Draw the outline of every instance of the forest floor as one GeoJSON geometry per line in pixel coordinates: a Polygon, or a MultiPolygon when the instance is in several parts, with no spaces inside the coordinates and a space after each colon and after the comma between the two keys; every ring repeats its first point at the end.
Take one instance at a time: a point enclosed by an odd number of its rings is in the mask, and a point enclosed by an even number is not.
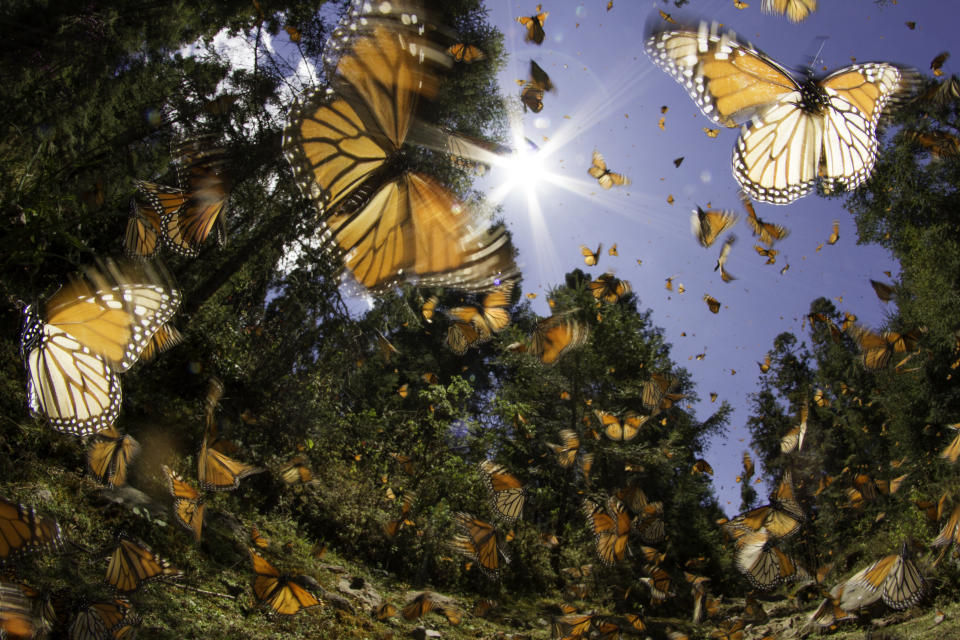
{"type": "MultiPolygon", "coordinates": [[[[97,486],[77,463],[64,466],[33,466],[15,482],[0,481],[0,494],[58,518],[67,541],[59,554],[34,555],[15,566],[17,577],[43,592],[67,589],[74,603],[81,597],[108,600],[115,596],[103,581],[104,572],[117,530],[122,527],[130,536],[148,541],[151,548],[184,573],[175,583],[151,582],[126,596],[143,619],[140,638],[179,640],[183,638],[285,640],[300,638],[388,640],[406,638],[511,640],[551,638],[551,619],[559,614],[560,594],[512,599],[503,594],[498,607],[483,618],[472,613],[479,598],[476,594],[433,594],[434,601],[460,615],[459,625],[434,610],[418,620],[406,621],[399,612],[422,591],[388,572],[342,556],[306,537],[293,520],[274,517],[267,523],[241,496],[232,496],[233,510],[208,507],[200,544],[171,520],[168,494],[164,482],[140,480],[144,491],[128,487],[108,490],[97,486]],[[295,576],[321,599],[321,605],[288,617],[274,614],[255,601],[251,587],[253,573],[249,553],[252,523],[259,521],[259,532],[269,541],[258,551],[283,573],[295,576]],[[398,614],[382,621],[375,614],[383,603],[394,604],[398,614]]],[[[825,637],[840,640],[960,640],[960,602],[932,605],[929,600],[906,612],[881,611],[874,617],[841,624],[835,630],[814,628],[807,622],[816,602],[798,610],[792,601],[773,597],[760,600],[770,620],[746,627],[743,640],[825,637]]],[[[655,609],[648,609],[644,617],[648,629],[626,637],[666,639],[670,629],[689,634],[691,640],[710,638],[717,622],[735,618],[743,612],[743,599],[725,602],[718,618],[697,626],[684,619],[657,617],[655,609]]],[[[590,612],[599,605],[578,602],[580,612],[590,612]]]]}

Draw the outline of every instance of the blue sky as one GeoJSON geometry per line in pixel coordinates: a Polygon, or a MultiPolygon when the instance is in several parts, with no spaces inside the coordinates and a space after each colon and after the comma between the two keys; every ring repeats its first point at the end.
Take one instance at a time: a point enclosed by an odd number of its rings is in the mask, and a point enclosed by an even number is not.
{"type": "MultiPolygon", "coordinates": [[[[514,18],[535,13],[536,2],[488,1],[489,20],[504,33],[509,60],[500,75],[501,91],[512,99],[524,133],[548,154],[545,164],[555,178],[527,191],[515,189],[500,202],[519,249],[525,289],[539,294],[532,306],[540,315],[549,315],[545,292],[576,266],[596,276],[610,269],[631,283],[642,307],[653,309],[653,322],[664,329],[675,362],[691,371],[702,400],[692,408],[702,420],[711,415],[710,391],[735,407],[728,436],[711,442],[706,457],[716,471],[714,482],[723,509],[734,514],[739,508],[739,487],[734,480],[750,438],[745,428],[749,394],[757,389],[760,362],[778,333],[789,330],[802,337],[801,324],[811,301],[820,295],[838,299],[837,307],[853,312],[867,325],[878,326],[891,309],[875,297],[868,279],[890,281],[883,272],[897,267],[883,249],[857,245],[853,218],[838,201],[810,195],[788,206],[756,205],[759,217],[787,226],[792,234],[776,246],[780,253],[774,266],[756,254],[729,165],[738,130],[724,128],[715,140],[704,135],[703,127],[715,128],[673,79],[653,65],[644,52],[645,24],[661,8],[681,21],[717,20],[788,68],[800,69],[819,51],[818,66],[834,70],[855,61],[887,61],[915,67],[929,74],[929,61],[955,41],[956,10],[932,0],[878,6],[871,0],[821,0],[819,10],[801,25],[760,12],[761,0],[748,0],[750,7],[738,11],[731,0],[693,0],[684,12],[662,2],[617,0],[608,13],[605,0],[546,2],[545,41],[541,47],[524,41],[525,30],[514,18]],[[738,280],[724,284],[713,270],[721,242],[706,250],[697,245],[690,231],[690,211],[706,204],[737,211],[742,217],[732,232],[739,236],[726,267],[738,280]],[[516,80],[526,78],[532,58],[550,75],[558,90],[547,94],[540,114],[522,113],[516,80]],[[604,192],[587,173],[593,149],[601,150],[611,170],[630,176],[632,185],[604,192]],[[598,267],[588,268],[583,263],[579,245],[595,246],[604,244],[598,267]],[[724,305],[718,315],[709,312],[702,295],[710,294],[724,305]],[[840,241],[816,249],[829,238],[834,219],[840,222],[840,241]],[[664,289],[667,277],[673,277],[674,292],[664,289]],[[617,242],[619,257],[606,252],[617,242]],[[672,161],[682,155],[685,159],[678,169],[672,161]],[[905,21],[916,21],[915,31],[907,28],[905,21]],[[666,129],[657,128],[663,114],[666,129]]],[[[509,176],[496,167],[477,186],[493,194],[509,176]]],[[[949,59],[943,71],[953,72],[949,59]]]]}

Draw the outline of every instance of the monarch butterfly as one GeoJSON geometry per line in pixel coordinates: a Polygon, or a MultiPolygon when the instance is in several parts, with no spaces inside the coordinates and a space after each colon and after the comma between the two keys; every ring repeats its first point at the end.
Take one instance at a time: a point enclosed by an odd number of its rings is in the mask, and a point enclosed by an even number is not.
{"type": "Polygon", "coordinates": [[[766,222],[758,217],[754,207],[748,196],[741,191],[740,196],[743,205],[748,214],[747,221],[751,229],[754,236],[759,236],[760,241],[769,247],[773,246],[774,242],[784,239],[789,235],[789,230],[781,225],[766,222]]]}
{"type": "Polygon", "coordinates": [[[745,605],[743,615],[743,621],[756,624],[762,624],[766,623],[768,619],[768,615],[756,598],[748,595],[745,600],[745,605]]]}
{"type": "Polygon", "coordinates": [[[20,638],[27,639],[35,637],[35,624],[31,604],[23,590],[16,584],[0,580],[0,634],[5,638],[20,638]]]}
{"type": "MultiPolygon", "coordinates": [[[[407,517],[411,510],[413,505],[416,500],[416,493],[410,490],[403,491],[403,500],[401,508],[400,518],[389,521],[383,525],[384,532],[389,537],[394,537],[404,525],[411,525],[415,524],[407,517]]],[[[388,496],[392,501],[392,491],[388,489],[388,496]]]]}
{"type": "Polygon", "coordinates": [[[526,494],[526,490],[517,478],[507,471],[504,467],[485,459],[480,465],[481,475],[489,493],[493,509],[500,518],[509,521],[514,521],[521,516],[526,494]]]}
{"type": "Polygon", "coordinates": [[[585,264],[588,266],[596,266],[599,260],[600,253],[603,246],[601,242],[595,252],[590,250],[587,246],[581,244],[581,252],[583,256],[585,264]]]}
{"type": "Polygon", "coordinates": [[[110,601],[89,602],[82,600],[68,631],[68,637],[72,640],[99,640],[133,638],[137,628],[141,623],[140,617],[135,614],[129,602],[119,597],[110,601]]]}
{"type": "Polygon", "coordinates": [[[424,319],[428,323],[432,323],[433,318],[437,305],[439,301],[438,297],[434,295],[429,297],[421,306],[421,313],[424,319]]]}
{"type": "Polygon", "coordinates": [[[736,517],[724,526],[726,530],[736,535],[735,530],[739,529],[754,532],[764,529],[770,536],[776,539],[781,539],[790,537],[797,533],[804,519],[804,514],[793,493],[791,476],[788,471],[783,477],[769,505],[758,507],[736,517]]]}
{"type": "Polygon", "coordinates": [[[517,17],[515,20],[526,28],[525,41],[534,43],[540,45],[544,42],[545,34],[543,27],[545,21],[549,15],[549,12],[541,12],[541,5],[538,4],[534,15],[517,17]]]}
{"type": "Polygon", "coordinates": [[[564,468],[569,468],[574,463],[580,446],[580,442],[579,438],[575,432],[568,429],[563,429],[559,434],[561,440],[561,444],[547,443],[547,447],[556,455],[558,464],[564,468]]]}
{"type": "Polygon", "coordinates": [[[393,617],[397,614],[398,610],[396,606],[390,603],[386,602],[377,608],[376,613],[377,620],[383,621],[393,617]]]}
{"type": "Polygon", "coordinates": [[[831,234],[827,240],[827,244],[834,245],[839,239],[839,221],[835,220],[834,219],[831,234]]]}
{"type": "Polygon", "coordinates": [[[718,640],[743,640],[745,624],[744,620],[740,619],[728,619],[718,623],[718,628],[710,637],[718,640]]]}
{"type": "Polygon", "coordinates": [[[437,605],[435,608],[437,612],[445,616],[450,624],[455,626],[460,624],[462,620],[462,613],[453,607],[437,605]]]}
{"type": "Polygon", "coordinates": [[[725,282],[729,282],[736,279],[725,270],[725,265],[731,251],[733,245],[736,241],[736,235],[730,234],[726,239],[722,246],[720,255],[718,257],[714,271],[720,270],[722,280],[725,282]]]}
{"type": "Polygon", "coordinates": [[[800,410],[800,423],[785,434],[781,439],[780,449],[782,453],[789,453],[795,450],[801,450],[804,438],[806,433],[809,408],[805,403],[800,410]]]}
{"type": "Polygon", "coordinates": [[[543,107],[543,96],[546,91],[551,91],[555,88],[549,76],[536,62],[531,60],[530,65],[530,79],[524,83],[521,92],[521,100],[525,109],[529,109],[535,113],[539,113],[543,107]]]}
{"type": "Polygon", "coordinates": [[[884,302],[889,302],[892,298],[894,291],[893,287],[891,285],[870,279],[870,283],[879,299],[884,302]]]}
{"type": "Polygon", "coordinates": [[[734,212],[727,210],[704,210],[698,206],[691,216],[691,230],[701,247],[710,247],[714,243],[718,236],[731,227],[737,222],[738,217],[734,212]]]}
{"type": "Polygon", "coordinates": [[[672,374],[662,374],[654,373],[649,380],[645,381],[643,386],[641,399],[645,409],[652,412],[656,412],[660,409],[663,402],[679,384],[679,378],[672,374]]]}
{"type": "Polygon", "coordinates": [[[623,296],[632,290],[629,282],[615,278],[613,273],[607,272],[597,277],[597,279],[588,283],[588,288],[595,299],[601,299],[605,302],[610,303],[615,303],[623,296]]]}
{"type": "Polygon", "coordinates": [[[842,338],[842,332],[831,319],[820,313],[812,313],[807,316],[812,327],[815,323],[819,323],[828,328],[830,333],[831,340],[836,343],[840,342],[842,338]]]}
{"type": "Polygon", "coordinates": [[[807,18],[811,12],[815,11],[817,7],[817,0],[763,0],[762,7],[762,12],[771,13],[787,16],[789,20],[796,23],[801,22],[807,18]]]}
{"type": "MultiPolygon", "coordinates": [[[[165,245],[170,245],[166,233],[167,221],[176,215],[179,210],[185,205],[187,197],[182,189],[171,187],[157,183],[136,179],[134,184],[141,197],[146,201],[146,206],[137,206],[137,213],[141,214],[146,217],[146,222],[155,228],[157,236],[161,239],[165,245]]],[[[124,246],[128,252],[135,248],[128,244],[124,246]]],[[[147,257],[135,253],[132,257],[147,257]]],[[[128,235],[131,229],[128,221],[128,235]]]]}
{"type": "Polygon", "coordinates": [[[746,483],[753,476],[755,469],[755,465],[749,451],[744,451],[742,457],[743,465],[742,480],[746,483]]]}
{"type": "Polygon", "coordinates": [[[704,294],[703,299],[707,305],[711,313],[718,314],[721,306],[720,302],[708,294],[704,294]]]}
{"type": "Polygon", "coordinates": [[[933,76],[939,77],[943,75],[942,68],[943,65],[950,56],[949,52],[944,51],[934,57],[930,63],[930,68],[933,72],[933,76]]]}
{"type": "Polygon", "coordinates": [[[462,533],[455,536],[450,543],[450,548],[459,553],[473,558],[487,576],[496,577],[499,571],[499,559],[502,554],[504,561],[509,562],[509,559],[499,546],[497,540],[497,535],[493,525],[475,518],[469,514],[461,512],[455,515],[455,522],[462,533]]]}
{"type": "Polygon", "coordinates": [[[414,598],[408,605],[403,608],[402,613],[403,617],[407,620],[411,620],[418,619],[435,608],[436,604],[429,592],[423,592],[414,598]]]}
{"type": "MultiPolygon", "coordinates": [[[[847,589],[847,583],[840,583],[832,588],[816,610],[811,615],[809,619],[822,627],[829,627],[840,621],[855,617],[857,616],[841,608],[840,604],[844,597],[844,594],[847,589]]],[[[868,602],[862,603],[868,605],[880,598],[879,594],[868,602]]],[[[862,588],[854,588],[857,590],[866,593],[866,590],[862,588]]],[[[854,604],[854,608],[850,611],[855,611],[860,607],[854,604]]]]}
{"type": "Polygon", "coordinates": [[[934,105],[945,106],[960,99],[960,80],[954,74],[950,78],[934,85],[924,94],[919,98],[924,101],[933,103],[934,105]]]}
{"type": "Polygon", "coordinates": [[[954,510],[947,522],[938,534],[934,541],[929,544],[934,547],[940,546],[944,547],[934,562],[934,566],[939,563],[946,553],[952,543],[960,543],[960,504],[954,510]]]}
{"type": "Polygon", "coordinates": [[[183,337],[179,330],[171,323],[166,323],[158,329],[142,352],[140,359],[143,361],[150,361],[154,359],[158,353],[164,352],[176,346],[182,342],[183,337]]]}
{"type": "Polygon", "coordinates": [[[253,525],[251,529],[250,537],[252,542],[258,547],[263,548],[269,547],[270,540],[261,534],[257,526],[253,525]]]}
{"type": "Polygon", "coordinates": [[[612,497],[608,500],[607,509],[588,499],[584,499],[582,506],[585,515],[595,537],[597,555],[604,564],[612,565],[624,558],[628,545],[628,537],[631,526],[629,514],[625,511],[622,502],[612,497]]]}
{"type": "Polygon", "coordinates": [[[486,57],[483,51],[476,46],[462,43],[456,43],[447,48],[447,53],[453,58],[455,62],[471,63],[480,60],[482,60],[486,57]]]}
{"type": "Polygon", "coordinates": [[[670,591],[671,579],[668,573],[660,567],[648,567],[649,576],[639,578],[643,583],[647,585],[651,593],[651,599],[654,604],[664,602],[675,594],[670,591]]]}
{"type": "Polygon", "coordinates": [[[541,112],[543,108],[543,104],[544,90],[533,83],[529,82],[524,84],[521,90],[520,99],[525,111],[528,109],[535,113],[541,112]]]}
{"type": "MultiPolygon", "coordinates": [[[[694,601],[692,620],[695,624],[701,624],[705,617],[706,612],[705,607],[708,597],[705,589],[701,584],[698,588],[696,584],[691,589],[694,601]]],[[[690,575],[685,572],[686,577],[690,575]]]]}
{"type": "Polygon", "coordinates": [[[469,347],[481,341],[481,334],[475,325],[469,322],[454,322],[448,329],[446,342],[449,348],[456,354],[461,355],[465,353],[469,347]]]}
{"type": "Polygon", "coordinates": [[[874,481],[879,492],[885,495],[890,495],[894,494],[898,491],[902,484],[909,475],[908,473],[889,480],[885,479],[879,479],[874,481]]]}
{"type": "Polygon", "coordinates": [[[901,333],[890,331],[878,334],[853,323],[846,331],[861,349],[863,366],[869,370],[877,370],[885,368],[888,363],[892,353],[901,353],[907,351],[915,351],[917,347],[917,341],[921,335],[919,331],[914,330],[901,333]]]}
{"type": "Polygon", "coordinates": [[[20,337],[20,355],[28,371],[27,394],[31,412],[44,415],[56,430],[81,436],[90,435],[108,428],[117,417],[121,403],[121,389],[118,374],[133,366],[155,332],[172,317],[180,303],[180,292],[159,283],[160,275],[150,267],[106,262],[101,269],[88,269],[84,280],[78,279],[63,287],[48,300],[42,316],[29,304],[23,310],[23,325],[20,337]]]}
{"type": "Polygon", "coordinates": [[[377,346],[384,360],[389,363],[393,355],[401,353],[379,330],[375,330],[377,346]]]}
{"type": "Polygon", "coordinates": [[[240,462],[211,446],[211,437],[209,431],[204,438],[198,458],[198,477],[201,488],[208,491],[230,491],[239,487],[240,480],[250,475],[263,472],[263,468],[257,467],[240,462]]]}
{"type": "Polygon", "coordinates": [[[182,573],[170,565],[170,563],[156,555],[152,550],[143,543],[131,539],[121,534],[118,538],[118,546],[111,556],[106,570],[106,582],[120,592],[129,592],[137,589],[144,584],[153,580],[179,577],[182,573]]]}
{"type": "Polygon", "coordinates": [[[630,185],[630,179],[621,174],[611,172],[607,167],[606,163],[602,155],[595,149],[592,155],[592,165],[588,170],[588,174],[597,179],[602,188],[608,190],[614,185],[621,186],[630,185]]]}
{"type": "Polygon", "coordinates": [[[786,69],[761,52],[736,40],[734,33],[719,35],[715,24],[712,28],[703,23],[698,31],[690,29],[654,33],[647,41],[647,52],[657,65],[685,86],[705,115],[728,128],[753,120],[752,124],[743,130],[733,153],[734,177],[753,199],[784,205],[808,193],[819,180],[830,192],[838,186],[851,190],[866,180],[874,168],[878,145],[875,129],[888,100],[910,84],[901,69],[889,63],[866,63],[843,68],[818,81],[813,76],[799,83],[786,69]]]}
{"type": "Polygon", "coordinates": [[[62,544],[60,528],[56,521],[50,518],[38,515],[32,507],[26,507],[0,497],[0,565],[24,553],[56,548],[62,544]]]}
{"type": "Polygon", "coordinates": [[[498,287],[484,296],[480,307],[472,306],[455,307],[449,311],[449,315],[456,320],[455,326],[464,323],[469,323],[476,331],[477,337],[472,343],[489,340],[493,334],[502,331],[510,323],[509,307],[513,290],[513,281],[505,281],[498,287]]]}
{"type": "Polygon", "coordinates": [[[659,9],[659,16],[664,20],[672,24],[676,24],[676,20],[672,16],[672,15],[665,12],[659,9]]]}
{"type": "MultiPolygon", "coordinates": [[[[183,199],[183,205],[163,218],[165,240],[168,247],[183,257],[195,257],[199,252],[202,244],[216,227],[218,241],[222,243],[225,232],[225,216],[231,188],[222,171],[224,149],[208,147],[204,140],[191,140],[181,143],[174,151],[180,185],[179,193],[183,199]]],[[[159,203],[155,189],[147,195],[154,198],[155,208],[159,203]]]]}
{"type": "Polygon", "coordinates": [[[282,147],[303,194],[314,201],[321,214],[323,229],[357,282],[371,290],[384,290],[400,280],[417,280],[421,286],[452,284],[480,291],[514,269],[511,245],[503,227],[489,233],[443,186],[427,175],[403,170],[406,160],[401,150],[412,123],[418,96],[432,97],[439,82],[410,52],[415,51],[425,57],[432,53],[426,42],[408,33],[393,32],[379,19],[370,30],[361,30],[351,37],[332,74],[332,91],[309,91],[291,109],[282,147]]]}
{"type": "Polygon", "coordinates": [[[713,468],[706,460],[702,459],[697,459],[693,465],[691,472],[691,474],[701,473],[705,473],[713,477],[714,472],[713,468]]]}
{"type": "Polygon", "coordinates": [[[610,439],[615,441],[624,442],[632,440],[639,432],[641,428],[649,418],[649,416],[642,416],[634,412],[627,412],[622,419],[610,413],[603,411],[595,410],[594,414],[602,427],[606,436],[610,439]]]}
{"type": "MultiPolygon", "coordinates": [[[[924,132],[912,130],[904,133],[907,139],[919,145],[929,152],[934,160],[941,160],[947,157],[954,156],[960,154],[960,138],[950,133],[940,130],[935,130],[924,132]]],[[[957,81],[954,77],[953,82],[957,81]]]]}
{"type": "Polygon", "coordinates": [[[589,338],[589,328],[567,313],[563,313],[538,321],[532,337],[531,351],[545,364],[554,364],[566,352],[583,344],[589,338]]]}
{"type": "Polygon", "coordinates": [[[251,548],[248,548],[254,571],[253,591],[257,601],[269,605],[275,612],[285,615],[293,615],[303,609],[319,605],[320,601],[308,591],[301,586],[289,576],[283,575],[270,563],[251,548]]]}
{"type": "Polygon", "coordinates": [[[417,468],[414,459],[410,456],[394,452],[388,453],[397,463],[401,465],[401,469],[408,475],[413,476],[417,475],[417,468]]]}
{"type": "Polygon", "coordinates": [[[280,478],[286,485],[305,484],[317,484],[310,469],[306,464],[306,458],[301,455],[297,455],[289,460],[279,471],[280,478]]]}
{"type": "Polygon", "coordinates": [[[130,213],[124,239],[124,249],[126,257],[138,259],[145,259],[153,257],[159,249],[162,230],[162,222],[160,214],[152,207],[141,207],[135,199],[131,199],[130,213]]]}
{"type": "Polygon", "coordinates": [[[924,596],[927,589],[927,582],[909,556],[906,541],[901,546],[899,553],[889,555],[877,561],[849,580],[848,583],[859,585],[874,592],[880,591],[884,602],[893,609],[902,610],[913,606],[924,596]]]}
{"type": "Polygon", "coordinates": [[[140,447],[136,440],[128,435],[122,435],[112,426],[97,435],[94,442],[88,451],[87,457],[88,467],[98,482],[107,483],[115,487],[123,486],[126,482],[127,467],[131,459],[139,453],[140,447]]]}
{"type": "Polygon", "coordinates": [[[768,249],[764,248],[759,245],[755,245],[754,248],[759,255],[767,258],[765,264],[775,264],[776,260],[776,256],[778,255],[779,251],[774,249],[768,249]]]}
{"type": "Polygon", "coordinates": [[[588,633],[597,617],[596,614],[569,613],[562,616],[556,617],[552,621],[551,637],[558,638],[572,638],[589,637],[588,633]]]}
{"type": "Polygon", "coordinates": [[[577,460],[579,469],[587,486],[590,486],[590,479],[594,458],[594,454],[581,451],[578,456],[577,460]]]}
{"type": "Polygon", "coordinates": [[[767,531],[761,530],[747,533],[737,539],[737,549],[735,557],[735,563],[737,567],[745,576],[754,588],[762,590],[768,590],[785,580],[797,575],[797,567],[793,559],[771,543],[773,539],[767,531]]]}
{"type": "Polygon", "coordinates": [[[636,526],[640,536],[643,541],[649,544],[655,544],[664,540],[665,536],[665,524],[662,518],[663,514],[663,505],[661,501],[655,501],[644,505],[640,511],[636,526]]]}

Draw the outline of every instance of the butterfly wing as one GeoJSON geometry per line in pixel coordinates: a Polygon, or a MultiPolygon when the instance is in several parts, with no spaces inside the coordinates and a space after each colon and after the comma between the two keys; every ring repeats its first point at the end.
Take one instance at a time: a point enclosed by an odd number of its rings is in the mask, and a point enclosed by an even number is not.
{"type": "Polygon", "coordinates": [[[520,99],[525,108],[535,113],[541,112],[543,108],[543,101],[544,93],[543,89],[538,87],[532,83],[526,83],[521,90],[520,99]]]}
{"type": "Polygon", "coordinates": [[[0,565],[22,554],[56,547],[61,544],[61,535],[59,526],[54,520],[40,516],[32,508],[8,501],[0,496],[0,565]]]}
{"type": "Polygon", "coordinates": [[[236,489],[239,485],[240,480],[248,476],[264,471],[264,469],[235,460],[222,452],[208,445],[208,439],[205,437],[198,459],[198,476],[201,488],[210,491],[228,491],[236,489]]]}
{"type": "Polygon", "coordinates": [[[688,29],[654,32],[646,41],[646,51],[654,63],[685,87],[693,100],[709,118],[721,125],[731,127],[745,123],[774,103],[785,104],[799,101],[800,87],[787,70],[759,51],[737,41],[732,34],[719,34],[715,26],[702,23],[698,31],[688,29]]]}
{"type": "Polygon", "coordinates": [[[162,224],[161,218],[152,207],[140,207],[136,201],[132,199],[130,214],[124,240],[124,250],[128,258],[145,259],[153,257],[159,247],[162,224]]]}
{"type": "Polygon", "coordinates": [[[897,556],[884,581],[882,597],[884,602],[893,609],[900,610],[906,609],[916,604],[925,595],[928,585],[922,574],[912,560],[901,553],[897,556]]]}
{"type": "Polygon", "coordinates": [[[123,486],[126,482],[127,468],[129,461],[139,453],[140,446],[130,435],[122,435],[112,428],[100,433],[88,452],[88,466],[91,472],[99,482],[106,482],[115,487],[123,486]]]}
{"type": "Polygon", "coordinates": [[[790,21],[796,23],[801,22],[807,18],[811,12],[815,11],[817,7],[817,0],[763,0],[761,7],[764,12],[787,16],[790,21]]]}
{"type": "Polygon", "coordinates": [[[545,37],[545,33],[543,27],[543,23],[548,16],[550,12],[542,12],[532,16],[522,16],[515,19],[526,28],[525,40],[539,45],[543,43],[545,37]]]}
{"type": "Polygon", "coordinates": [[[320,601],[308,591],[287,577],[282,575],[268,561],[251,549],[248,549],[252,561],[255,575],[253,585],[254,594],[257,600],[270,606],[275,612],[285,615],[293,615],[302,609],[319,605],[320,601]]]}
{"type": "Polygon", "coordinates": [[[168,478],[170,492],[174,499],[174,515],[178,523],[192,533],[195,539],[199,541],[201,534],[205,504],[199,492],[179,475],[164,464],[162,468],[168,478]]]}
{"type": "Polygon", "coordinates": [[[125,371],[135,363],[157,330],[173,316],[180,302],[179,292],[161,283],[161,276],[152,269],[126,265],[120,267],[108,261],[99,270],[89,269],[84,280],[76,280],[61,289],[48,300],[43,320],[30,305],[24,309],[24,322],[21,334],[21,354],[29,372],[28,393],[32,409],[47,416],[49,422],[56,429],[78,435],[88,435],[108,428],[118,415],[121,401],[120,382],[116,373],[125,371]]]}
{"type": "Polygon", "coordinates": [[[481,336],[474,324],[470,322],[455,322],[448,328],[447,339],[447,344],[454,353],[461,355],[471,346],[480,341],[481,336]]]}
{"type": "Polygon", "coordinates": [[[337,65],[334,83],[336,95],[312,91],[293,108],[284,136],[284,149],[302,192],[313,200],[321,212],[325,229],[357,281],[369,289],[385,288],[402,279],[416,279],[421,285],[448,284],[484,288],[495,277],[490,274],[513,271],[511,247],[502,227],[493,232],[469,230],[469,216],[460,213],[464,208],[444,187],[426,175],[403,172],[397,154],[407,135],[418,97],[435,93],[437,80],[408,50],[423,43],[407,42],[408,47],[390,30],[379,27],[354,37],[337,65]]]}
{"type": "Polygon", "coordinates": [[[118,539],[118,546],[111,557],[106,571],[106,581],[119,592],[127,592],[134,591],[147,582],[159,579],[177,577],[182,574],[166,561],[155,554],[147,546],[122,536],[118,539]]]}
{"type": "Polygon", "coordinates": [[[462,533],[454,537],[449,546],[454,550],[469,557],[473,557],[484,573],[494,578],[499,570],[499,557],[502,552],[498,548],[495,529],[491,524],[477,519],[466,513],[458,513],[455,518],[456,522],[462,533]]]}
{"type": "Polygon", "coordinates": [[[589,335],[588,327],[572,317],[555,315],[539,323],[533,334],[532,351],[545,364],[553,364],[567,351],[576,347],[585,342],[589,335]]]}
{"type": "Polygon", "coordinates": [[[172,323],[166,323],[158,329],[140,355],[140,359],[144,361],[149,361],[155,358],[157,354],[168,350],[181,343],[183,339],[183,335],[179,331],[172,323]]]}
{"type": "Polygon", "coordinates": [[[503,519],[509,521],[514,521],[520,517],[526,496],[526,490],[517,478],[503,467],[488,460],[484,460],[480,465],[481,473],[488,491],[494,511],[503,519]]]}
{"type": "Polygon", "coordinates": [[[896,66],[885,63],[868,63],[850,66],[832,73],[820,83],[829,100],[824,115],[823,148],[825,168],[823,177],[825,188],[832,189],[839,186],[847,190],[854,189],[868,178],[875,163],[878,145],[876,127],[883,109],[892,96],[901,89],[903,76],[896,66]]]}

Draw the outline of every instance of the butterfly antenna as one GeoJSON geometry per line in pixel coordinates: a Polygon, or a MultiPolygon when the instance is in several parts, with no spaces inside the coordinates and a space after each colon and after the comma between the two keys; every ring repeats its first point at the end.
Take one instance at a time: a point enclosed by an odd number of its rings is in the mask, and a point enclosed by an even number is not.
{"type": "Polygon", "coordinates": [[[808,56],[807,63],[806,72],[812,75],[814,69],[824,61],[820,57],[826,43],[830,36],[819,36],[814,41],[815,43],[818,39],[820,43],[817,53],[812,56],[808,56]]]}

